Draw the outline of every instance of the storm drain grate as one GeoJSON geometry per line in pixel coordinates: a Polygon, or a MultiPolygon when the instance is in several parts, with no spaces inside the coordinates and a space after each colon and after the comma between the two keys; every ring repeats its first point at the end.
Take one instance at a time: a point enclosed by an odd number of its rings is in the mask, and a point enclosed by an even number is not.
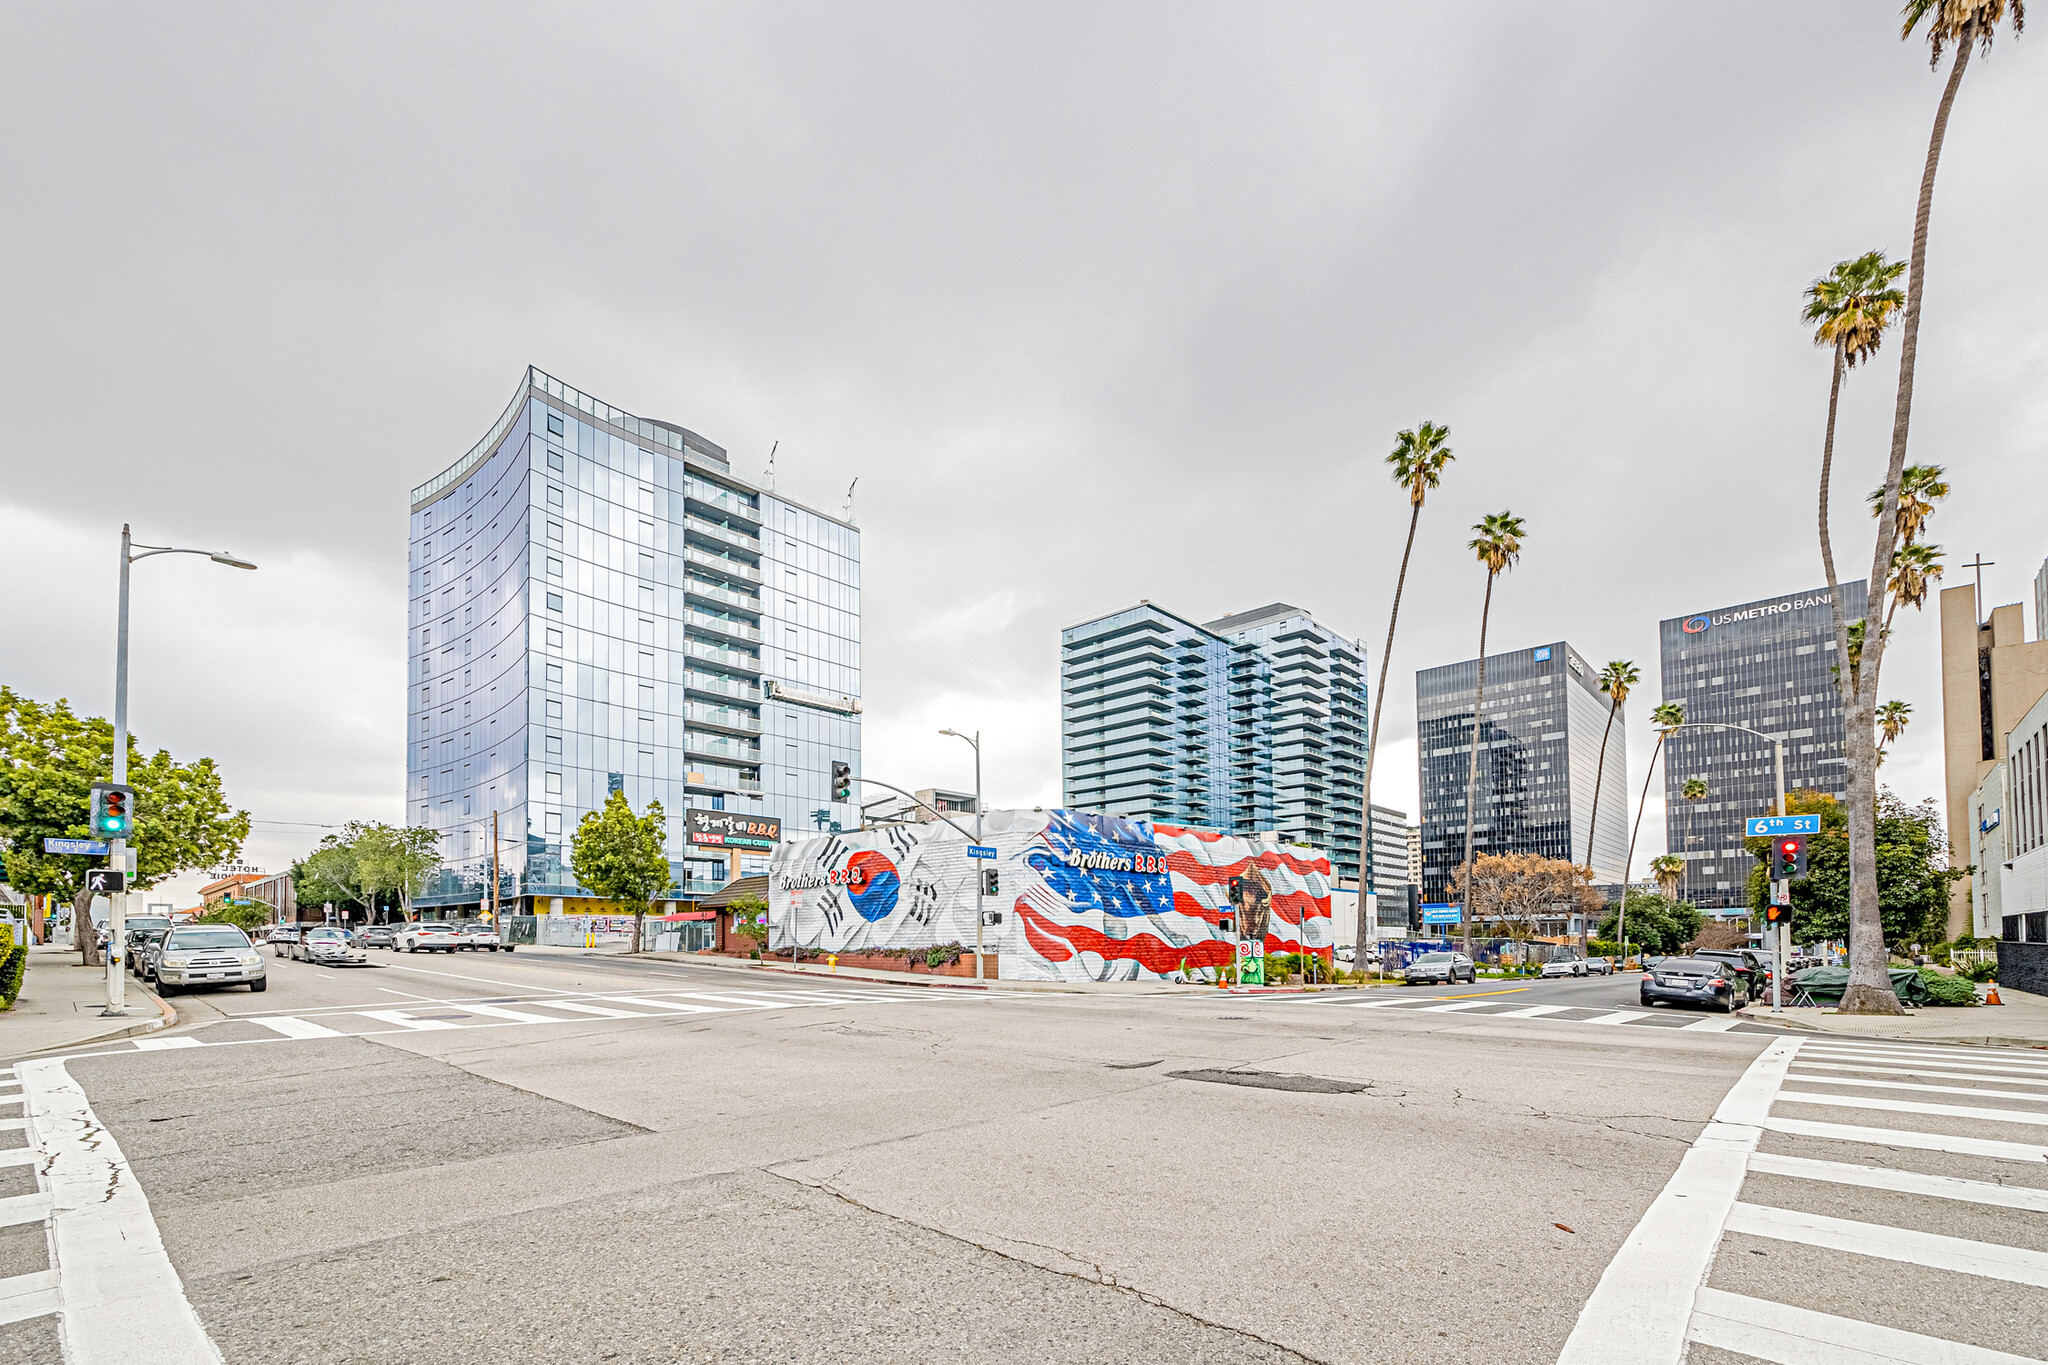
{"type": "Polygon", "coordinates": [[[1198,1069],[1168,1073],[1171,1078],[1212,1083],[1299,1092],[1336,1094],[1362,1092],[1369,1088],[1368,1084],[1307,1075],[1240,1070],[1198,1069]]]}

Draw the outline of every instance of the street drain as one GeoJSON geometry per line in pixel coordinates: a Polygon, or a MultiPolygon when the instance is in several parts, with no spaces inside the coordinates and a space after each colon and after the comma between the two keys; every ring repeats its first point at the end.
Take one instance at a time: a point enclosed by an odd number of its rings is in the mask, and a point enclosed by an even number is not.
{"type": "Polygon", "coordinates": [[[1173,1078],[1212,1083],[1299,1092],[1336,1094],[1361,1092],[1370,1088],[1367,1084],[1299,1074],[1238,1070],[1201,1069],[1167,1073],[1173,1078]]]}

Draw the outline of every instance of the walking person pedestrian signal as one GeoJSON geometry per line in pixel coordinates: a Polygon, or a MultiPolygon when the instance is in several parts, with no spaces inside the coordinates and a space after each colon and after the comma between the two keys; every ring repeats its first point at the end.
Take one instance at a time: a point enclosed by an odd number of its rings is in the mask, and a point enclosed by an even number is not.
{"type": "Polygon", "coordinates": [[[98,782],[91,787],[91,829],[95,836],[112,839],[125,839],[131,837],[134,794],[129,786],[98,782]]]}
{"type": "Polygon", "coordinates": [[[1774,840],[1774,847],[1772,879],[1781,881],[1804,877],[1807,872],[1806,840],[1801,837],[1785,837],[1774,840]]]}
{"type": "Polygon", "coordinates": [[[843,761],[833,761],[831,768],[832,801],[845,802],[850,799],[852,778],[850,765],[843,761]]]}

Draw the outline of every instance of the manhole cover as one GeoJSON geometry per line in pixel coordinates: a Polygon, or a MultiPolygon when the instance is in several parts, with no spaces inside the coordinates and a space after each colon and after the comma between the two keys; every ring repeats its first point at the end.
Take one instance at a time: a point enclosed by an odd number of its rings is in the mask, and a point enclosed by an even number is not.
{"type": "Polygon", "coordinates": [[[1239,1070],[1199,1069],[1167,1073],[1174,1078],[1203,1082],[1309,1093],[1356,1093],[1369,1089],[1367,1084],[1306,1075],[1239,1070]]]}

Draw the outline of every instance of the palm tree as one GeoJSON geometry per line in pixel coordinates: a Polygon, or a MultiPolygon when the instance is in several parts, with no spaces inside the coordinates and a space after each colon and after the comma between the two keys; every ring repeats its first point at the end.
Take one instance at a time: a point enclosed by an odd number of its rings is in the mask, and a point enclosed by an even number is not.
{"type": "MultiPolygon", "coordinates": [[[[1931,65],[1938,67],[1945,47],[1954,44],[1954,59],[1934,120],[1920,184],[1900,338],[1900,365],[1891,442],[1867,592],[1872,619],[1882,622],[1898,538],[1899,494],[1906,462],[1934,185],[1948,120],[1973,48],[1988,48],[2008,8],[2008,0],[1906,0],[1902,37],[1910,39],[1923,25],[1931,47],[1931,65]]],[[[1850,870],[1850,979],[1838,1009],[1843,1014],[1899,1014],[1903,1011],[1888,978],[1888,957],[1881,926],[1876,861],[1876,764],[1875,709],[1887,639],[1882,629],[1869,633],[1844,693],[1845,746],[1848,771],[1847,817],[1850,870]]],[[[1848,624],[1839,593],[1833,594],[1838,643],[1846,658],[1848,624]]],[[[2014,34],[2022,29],[2024,16],[2022,0],[2010,0],[2014,34]]]]}
{"type": "Polygon", "coordinates": [[[1839,399],[1846,371],[1874,356],[1881,344],[1883,332],[1895,319],[1906,298],[1893,284],[1906,267],[1904,263],[1888,263],[1881,251],[1871,251],[1851,260],[1838,262],[1828,274],[1808,287],[1802,319],[1817,324],[1814,344],[1831,348],[1834,356],[1820,479],[1819,504],[1820,543],[1831,591],[1836,589],[1829,514],[1831,469],[1839,399]]]}
{"type": "Polygon", "coordinates": [[[1917,610],[1922,608],[1933,583],[1942,576],[1944,552],[1941,546],[1924,543],[1905,545],[1894,555],[1890,588],[1892,600],[1886,610],[1885,629],[1888,633],[1892,618],[1901,604],[1917,610]]]}
{"type": "Polygon", "coordinates": [[[1362,852],[1359,906],[1362,915],[1366,897],[1373,889],[1371,790],[1382,707],[1385,699],[1391,652],[1405,580],[1421,510],[1428,491],[1438,486],[1443,468],[1456,457],[1446,443],[1449,428],[1425,420],[1417,429],[1398,432],[1395,449],[1385,458],[1397,483],[1406,489],[1411,506],[1411,519],[1390,615],[1389,630],[1382,647],[1382,665],[1367,739],[1361,816],[1362,852]]]}
{"type": "Polygon", "coordinates": [[[1652,719],[1657,729],[1657,740],[1645,777],[1623,870],[1621,908],[1617,918],[1617,940],[1621,939],[1625,925],[1626,895],[1633,864],[1633,852],[1647,800],[1647,794],[1662,750],[1671,733],[1685,723],[1685,711],[1682,703],[1666,702],[1653,709],[1652,719]]]}
{"type": "MultiPolygon", "coordinates": [[[[1631,661],[1612,660],[1602,669],[1598,681],[1599,690],[1610,696],[1610,709],[1603,732],[1603,738],[1596,767],[1596,782],[1591,803],[1591,820],[1585,866],[1592,871],[1593,843],[1597,826],[1597,814],[1604,777],[1604,758],[1615,719],[1633,686],[1640,679],[1640,671],[1631,661]]],[[[1624,874],[1624,888],[1627,879],[1624,874]]]]}
{"type": "Polygon", "coordinates": [[[1651,860],[1650,869],[1666,899],[1674,899],[1679,884],[1684,874],[1685,866],[1683,858],[1667,853],[1651,860]]]}
{"type": "MultiPolygon", "coordinates": [[[[1910,465],[1902,471],[1898,494],[1896,525],[1901,546],[1911,546],[1925,522],[1934,510],[1934,503],[1946,498],[1952,490],[1944,477],[1946,468],[1936,465],[1910,465]]],[[[1880,487],[1867,496],[1874,519],[1881,516],[1886,489],[1880,487]]]]}
{"type": "Polygon", "coordinates": [[[1469,889],[1473,880],[1475,793],[1481,731],[1485,670],[1485,646],[1493,587],[1499,574],[1512,568],[1520,556],[1525,529],[1523,520],[1507,511],[1487,515],[1472,528],[1476,537],[1467,544],[1487,571],[1480,636],[1473,718],[1470,735],[1471,748],[1465,797],[1466,819],[1464,846],[1465,889],[1461,894],[1462,947],[1469,957],[1471,946],[1471,911],[1469,889]]]}
{"type": "MultiPolygon", "coordinates": [[[[1708,784],[1698,776],[1686,780],[1682,785],[1680,794],[1687,804],[1687,822],[1686,835],[1687,853],[1690,854],[1693,835],[1694,813],[1697,807],[1710,793],[1708,784]]],[[[1690,858],[1687,858],[1687,875],[1689,879],[1690,858]]]]}
{"type": "Polygon", "coordinates": [[[1896,700],[1890,700],[1879,706],[1874,715],[1884,738],[1878,743],[1878,763],[1882,763],[1886,746],[1896,741],[1909,723],[1912,710],[1911,704],[1896,700]]]}

